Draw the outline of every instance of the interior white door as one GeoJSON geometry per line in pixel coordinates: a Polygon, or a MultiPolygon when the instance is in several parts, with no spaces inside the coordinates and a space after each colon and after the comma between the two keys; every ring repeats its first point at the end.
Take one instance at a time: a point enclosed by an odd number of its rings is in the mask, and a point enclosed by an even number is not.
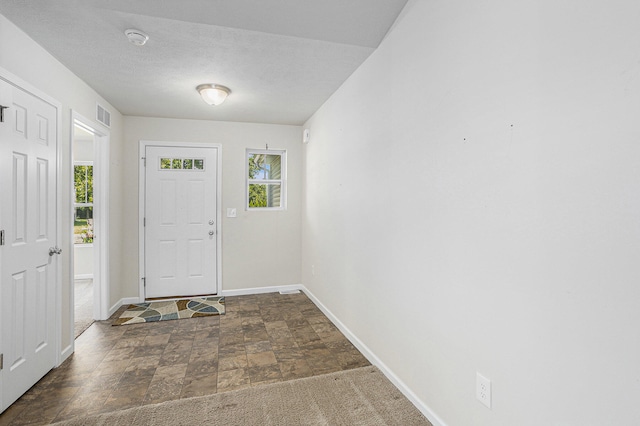
{"type": "Polygon", "coordinates": [[[146,163],[145,178],[145,298],[165,298],[216,294],[217,290],[217,181],[217,148],[205,147],[185,147],[147,146],[145,152],[146,163]]]}
{"type": "Polygon", "coordinates": [[[4,122],[0,123],[0,227],[4,232],[4,243],[0,248],[0,351],[3,355],[3,367],[0,371],[0,411],[4,410],[54,367],[56,362],[55,322],[56,279],[58,266],[56,216],[56,176],[57,124],[55,107],[19,88],[0,79],[0,104],[10,107],[4,111],[4,122]],[[54,249],[50,256],[50,248],[54,249]]]}

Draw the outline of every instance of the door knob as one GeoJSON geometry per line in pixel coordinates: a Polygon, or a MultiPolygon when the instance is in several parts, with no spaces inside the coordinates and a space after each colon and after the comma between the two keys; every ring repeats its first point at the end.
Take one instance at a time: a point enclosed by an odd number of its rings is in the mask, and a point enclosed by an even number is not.
{"type": "Polygon", "coordinates": [[[49,256],[53,256],[55,254],[61,254],[62,250],[62,249],[56,246],[57,247],[50,247],[49,250],[49,256]]]}
{"type": "Polygon", "coordinates": [[[213,236],[214,235],[214,231],[212,230],[210,230],[209,233],[210,236],[213,236]]]}

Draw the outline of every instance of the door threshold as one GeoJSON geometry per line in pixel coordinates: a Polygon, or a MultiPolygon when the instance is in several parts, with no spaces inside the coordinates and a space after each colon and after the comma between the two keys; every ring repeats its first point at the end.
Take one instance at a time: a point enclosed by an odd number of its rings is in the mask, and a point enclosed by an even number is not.
{"type": "Polygon", "coordinates": [[[153,302],[166,301],[181,300],[185,300],[199,298],[213,297],[217,297],[218,295],[214,293],[214,294],[193,295],[189,296],[169,296],[163,297],[147,298],[146,297],[145,302],[153,302]]]}

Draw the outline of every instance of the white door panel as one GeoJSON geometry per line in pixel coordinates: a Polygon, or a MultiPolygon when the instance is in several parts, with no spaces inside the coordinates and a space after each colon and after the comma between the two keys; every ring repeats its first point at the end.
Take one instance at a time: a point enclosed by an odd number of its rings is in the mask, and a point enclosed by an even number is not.
{"type": "Polygon", "coordinates": [[[56,131],[56,107],[0,79],[0,104],[10,107],[4,111],[5,122],[0,124],[0,228],[5,230],[5,243],[0,249],[0,351],[3,355],[3,368],[0,372],[0,411],[5,409],[55,366],[55,295],[57,268],[57,255],[49,256],[49,247],[56,247],[56,152],[57,148],[56,131]]]}
{"type": "Polygon", "coordinates": [[[176,297],[216,294],[217,290],[217,181],[217,148],[147,146],[145,154],[146,160],[145,185],[145,298],[176,297]]]}

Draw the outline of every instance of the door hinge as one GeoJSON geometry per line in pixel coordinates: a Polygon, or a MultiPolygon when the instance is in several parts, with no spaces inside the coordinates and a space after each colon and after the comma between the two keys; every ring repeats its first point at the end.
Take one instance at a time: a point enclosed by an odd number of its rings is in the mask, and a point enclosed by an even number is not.
{"type": "Polygon", "coordinates": [[[3,368],[3,354],[0,354],[0,370],[4,369],[3,368]]]}
{"type": "Polygon", "coordinates": [[[146,157],[142,157],[140,158],[144,160],[143,163],[144,167],[146,167],[146,157]]]}
{"type": "Polygon", "coordinates": [[[146,289],[146,277],[144,277],[142,278],[143,282],[143,285],[146,289]]]}
{"type": "Polygon", "coordinates": [[[147,217],[143,218],[143,227],[146,227],[146,218],[147,217]]]}
{"type": "Polygon", "coordinates": [[[0,230],[0,246],[3,246],[5,243],[5,232],[4,230],[0,230]]]}

